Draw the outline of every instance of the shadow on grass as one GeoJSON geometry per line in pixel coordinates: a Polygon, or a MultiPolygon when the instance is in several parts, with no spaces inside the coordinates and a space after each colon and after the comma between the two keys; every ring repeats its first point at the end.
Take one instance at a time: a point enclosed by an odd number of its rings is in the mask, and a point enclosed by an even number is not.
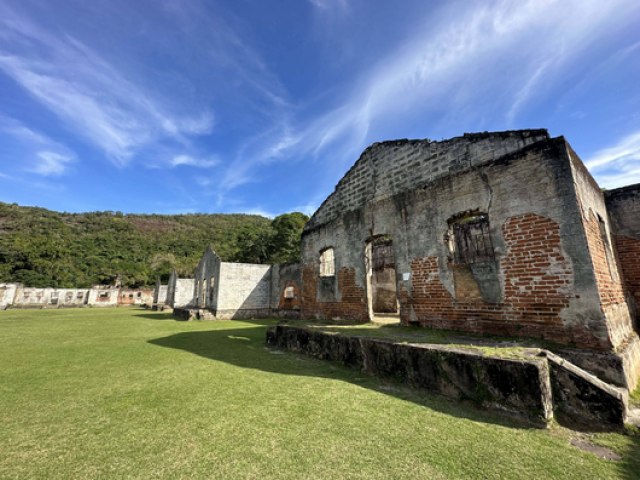
{"type": "Polygon", "coordinates": [[[147,319],[156,320],[175,320],[171,312],[159,312],[157,313],[136,313],[134,316],[147,319]]]}
{"type": "Polygon", "coordinates": [[[630,436],[631,440],[630,445],[626,450],[621,452],[623,459],[620,463],[620,470],[624,477],[624,478],[637,480],[640,476],[640,432],[635,432],[635,434],[630,436]]]}
{"type": "Polygon", "coordinates": [[[248,328],[184,332],[148,341],[154,345],[186,351],[205,358],[234,365],[239,367],[284,375],[306,376],[344,381],[388,395],[412,402],[445,414],[476,421],[514,428],[533,428],[532,424],[521,419],[506,416],[480,409],[470,402],[450,399],[439,395],[411,388],[392,379],[381,379],[336,363],[316,359],[300,354],[268,348],[265,342],[265,321],[246,321],[242,322],[256,325],[248,328]]]}

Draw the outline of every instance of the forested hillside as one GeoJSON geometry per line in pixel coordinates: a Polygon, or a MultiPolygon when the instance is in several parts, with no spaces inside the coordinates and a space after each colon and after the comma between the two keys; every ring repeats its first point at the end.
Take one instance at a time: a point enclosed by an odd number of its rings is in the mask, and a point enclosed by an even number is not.
{"type": "Polygon", "coordinates": [[[300,213],[284,214],[273,220],[257,215],[230,214],[156,215],[126,215],[119,212],[96,212],[75,214],[54,212],[42,208],[26,207],[0,202],[0,282],[17,282],[36,287],[86,287],[96,284],[112,284],[118,275],[125,286],[153,285],[159,275],[165,280],[173,267],[180,275],[190,276],[205,247],[210,244],[223,260],[265,263],[296,261],[299,256],[299,237],[307,217],[300,213]]]}

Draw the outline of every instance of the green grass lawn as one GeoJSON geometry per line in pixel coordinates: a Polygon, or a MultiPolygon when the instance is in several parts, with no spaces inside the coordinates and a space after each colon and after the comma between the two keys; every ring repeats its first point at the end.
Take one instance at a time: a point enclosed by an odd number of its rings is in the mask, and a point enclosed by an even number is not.
{"type": "Polygon", "coordinates": [[[640,478],[640,436],[608,434],[588,438],[609,446],[624,457],[619,462],[607,461],[568,445],[572,432],[556,427],[550,430],[530,429],[451,400],[414,391],[329,363],[264,348],[265,321],[175,322],[166,314],[133,309],[73,309],[41,311],[13,310],[0,313],[0,478],[367,478],[473,478],[484,479],[573,478],[577,479],[640,478]]]}

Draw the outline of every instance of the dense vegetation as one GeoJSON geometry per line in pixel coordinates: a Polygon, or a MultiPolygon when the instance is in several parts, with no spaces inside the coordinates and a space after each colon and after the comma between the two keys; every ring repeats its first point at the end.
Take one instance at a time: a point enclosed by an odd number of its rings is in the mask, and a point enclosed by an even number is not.
{"type": "Polygon", "coordinates": [[[308,217],[301,213],[284,214],[272,220],[258,215],[229,214],[151,215],[126,215],[119,212],[96,212],[75,214],[54,212],[42,208],[26,207],[0,202],[0,282],[17,282],[36,287],[86,287],[96,284],[112,284],[119,275],[124,286],[153,285],[159,275],[164,281],[174,267],[180,275],[190,276],[205,247],[209,244],[223,260],[262,263],[278,263],[298,261],[300,233],[308,217]]]}

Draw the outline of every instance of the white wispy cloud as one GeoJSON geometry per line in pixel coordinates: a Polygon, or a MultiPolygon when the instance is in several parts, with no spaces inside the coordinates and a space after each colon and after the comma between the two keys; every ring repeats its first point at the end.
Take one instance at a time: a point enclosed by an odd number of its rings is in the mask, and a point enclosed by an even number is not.
{"type": "Polygon", "coordinates": [[[137,150],[153,141],[167,137],[183,143],[188,136],[208,134],[212,129],[214,124],[213,113],[207,110],[200,111],[191,116],[182,116],[171,112],[161,101],[153,97],[110,64],[103,58],[80,41],[68,35],[55,35],[3,4],[0,8],[0,26],[4,31],[0,39],[0,69],[12,78],[36,99],[94,145],[102,149],[117,164],[124,165],[137,150]]]}
{"type": "Polygon", "coordinates": [[[365,75],[346,104],[339,107],[341,123],[329,122],[327,128],[311,128],[319,145],[327,144],[326,140],[339,137],[340,130],[349,129],[363,131],[365,126],[381,120],[388,122],[421,109],[428,112],[435,104],[447,105],[450,110],[462,110],[470,104],[503,111],[507,121],[511,121],[543,81],[564,65],[563,61],[573,58],[601,36],[608,34],[607,30],[632,9],[638,9],[633,2],[624,0],[603,4],[597,1],[531,0],[523,2],[505,1],[477,4],[463,11],[453,5],[449,14],[443,13],[439,24],[423,30],[365,75]],[[481,103],[484,96],[490,96],[493,105],[481,103]],[[483,91],[482,84],[492,86],[483,91]],[[572,15],[579,10],[581,15],[572,15]]]}
{"type": "Polygon", "coordinates": [[[67,172],[68,168],[76,159],[76,155],[67,147],[44,134],[36,131],[15,119],[0,114],[0,134],[8,134],[18,146],[22,161],[16,163],[22,164],[25,171],[44,176],[60,176],[67,172]]]}
{"type": "Polygon", "coordinates": [[[313,6],[321,10],[325,11],[337,9],[343,11],[349,8],[349,0],[308,0],[313,6]]]}
{"type": "Polygon", "coordinates": [[[174,156],[170,163],[172,167],[183,166],[188,166],[202,168],[209,168],[218,165],[221,161],[217,158],[199,158],[188,155],[183,154],[181,155],[174,156]]]}
{"type": "Polygon", "coordinates": [[[31,170],[33,172],[43,176],[59,176],[64,174],[69,164],[73,161],[73,157],[63,155],[55,152],[47,151],[41,151],[37,153],[37,161],[31,170]]]}
{"type": "MultiPolygon", "coordinates": [[[[471,110],[479,119],[484,108],[487,115],[502,116],[504,127],[514,122],[520,111],[536,98],[536,94],[544,91],[572,60],[586,51],[612,28],[638,10],[638,5],[631,0],[615,0],[605,4],[595,0],[504,0],[494,2],[449,4],[441,11],[435,12],[402,44],[394,46],[370,68],[359,73],[338,105],[320,110],[311,118],[274,125],[267,136],[255,139],[250,148],[243,147],[228,168],[222,188],[229,190],[256,179],[256,169],[269,163],[322,157],[343,168],[354,160],[374,135],[389,130],[389,126],[409,124],[415,118],[428,116],[429,112],[445,109],[459,121],[471,110]]],[[[314,5],[320,9],[342,4],[318,0],[314,5]]]]}
{"type": "Polygon", "coordinates": [[[614,188],[635,183],[640,183],[640,131],[637,131],[623,137],[613,146],[600,150],[586,160],[585,164],[591,172],[598,180],[601,185],[606,188],[614,188]]]}

